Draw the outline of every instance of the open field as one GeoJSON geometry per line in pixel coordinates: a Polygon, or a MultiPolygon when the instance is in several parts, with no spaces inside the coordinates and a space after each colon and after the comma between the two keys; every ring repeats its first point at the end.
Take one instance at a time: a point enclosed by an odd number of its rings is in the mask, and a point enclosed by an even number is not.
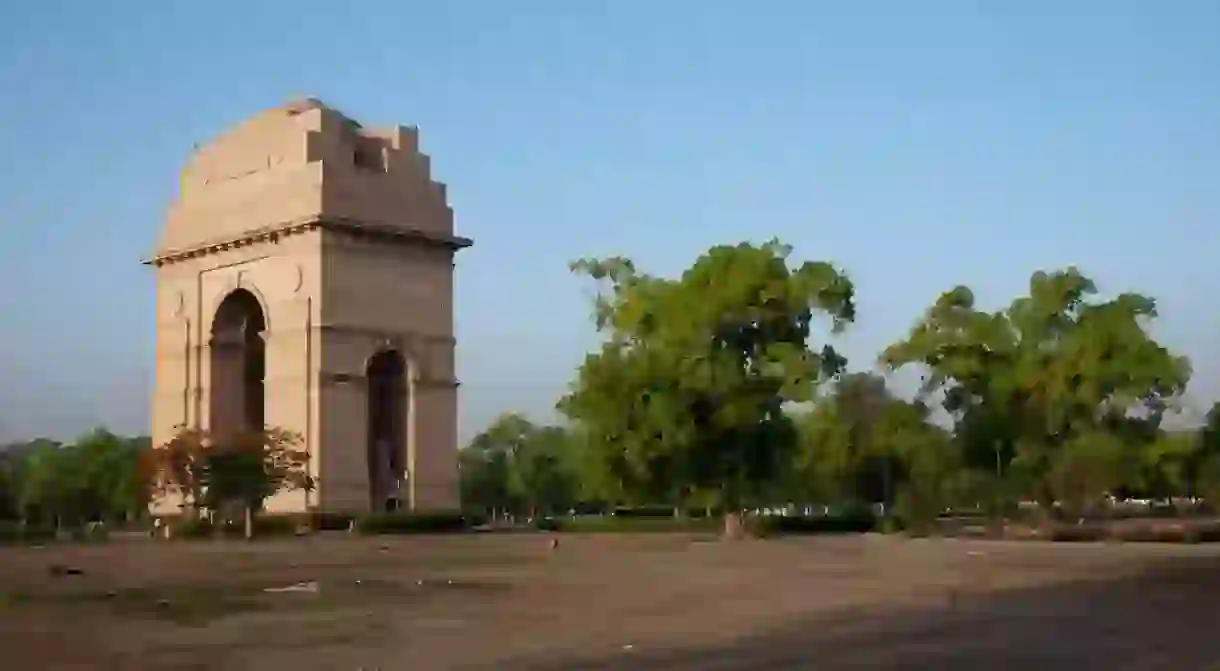
{"type": "Polygon", "coordinates": [[[6,669],[450,669],[787,669],[796,668],[1061,669],[1219,669],[1220,546],[1061,544],[916,540],[863,536],[722,543],[678,534],[635,536],[566,536],[553,554],[544,535],[508,534],[376,539],[340,536],[248,543],[118,541],[109,544],[0,549],[0,645],[6,669]],[[82,575],[51,575],[52,564],[80,568],[82,575]],[[265,591],[306,582],[302,591],[265,591]]]}

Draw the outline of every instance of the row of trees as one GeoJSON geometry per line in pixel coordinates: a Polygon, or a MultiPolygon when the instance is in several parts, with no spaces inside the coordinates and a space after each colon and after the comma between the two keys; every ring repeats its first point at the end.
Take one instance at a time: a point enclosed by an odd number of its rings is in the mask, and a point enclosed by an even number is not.
{"type": "Polygon", "coordinates": [[[150,493],[142,464],[146,461],[150,446],[149,438],[120,436],[99,428],[67,445],[44,439],[6,446],[0,450],[0,520],[22,519],[35,523],[72,525],[95,520],[125,520],[146,514],[150,493]]]}
{"type": "MultiPolygon", "coordinates": [[[[865,502],[898,503],[905,514],[930,516],[952,506],[981,507],[992,514],[1009,510],[1016,501],[1035,497],[1029,473],[1015,470],[1000,451],[982,455],[976,466],[970,466],[962,450],[965,444],[949,429],[929,420],[930,410],[925,404],[893,397],[881,376],[865,373],[845,375],[812,407],[793,410],[796,435],[789,463],[746,504],[865,502]]],[[[567,425],[536,424],[518,413],[503,414],[461,451],[462,499],[468,509],[495,517],[507,515],[537,516],[564,513],[573,509],[603,510],[615,506],[660,504],[690,511],[720,506],[724,500],[687,489],[688,496],[655,496],[653,490],[621,488],[600,462],[597,445],[583,430],[567,425]]],[[[1206,425],[1195,430],[1160,431],[1141,445],[1106,439],[1096,446],[1079,440],[1067,448],[1057,470],[1047,474],[1043,503],[1053,499],[1074,512],[1102,502],[1105,495],[1154,499],[1203,498],[1220,504],[1220,408],[1209,411],[1206,425]]]]}
{"type": "Polygon", "coordinates": [[[676,279],[647,275],[626,258],[579,261],[572,269],[598,282],[594,317],[605,342],[580,365],[569,391],[558,403],[564,425],[538,427],[516,415],[501,417],[461,455],[465,502],[487,510],[561,509],[578,501],[714,506],[732,511],[754,503],[858,500],[894,502],[910,516],[927,516],[956,505],[1010,506],[1023,499],[1078,513],[1112,495],[1204,497],[1220,493],[1220,404],[1199,431],[1170,432],[1161,424],[1182,401],[1191,373],[1189,362],[1161,346],[1147,330],[1157,315],[1154,299],[1130,292],[1102,301],[1093,281],[1074,268],[1032,274],[1028,293],[995,312],[979,307],[969,287],[959,286],[939,296],[905,337],[884,350],[876,363],[881,372],[920,368],[924,385],[912,399],[896,397],[881,374],[847,374],[845,357],[816,336],[843,332],[855,319],[854,288],[846,273],[826,262],[789,263],[790,247],[774,242],[713,247],[676,279]]]}
{"type": "MultiPolygon", "coordinates": [[[[1162,423],[1182,401],[1191,372],[1188,362],[1160,345],[1148,332],[1157,310],[1153,299],[1130,292],[1102,301],[1093,282],[1074,268],[1032,275],[1027,293],[994,312],[980,307],[967,286],[941,294],[906,336],[883,351],[876,363],[882,374],[912,366],[922,371],[923,386],[911,399],[894,395],[881,374],[846,372],[847,362],[826,337],[846,331],[855,318],[855,288],[845,272],[826,262],[790,263],[791,248],[772,242],[712,247],[676,279],[645,274],[626,258],[582,260],[571,267],[597,284],[594,317],[604,342],[579,367],[569,390],[557,403],[563,425],[542,427],[511,413],[498,420],[461,453],[462,491],[468,506],[490,512],[549,513],[579,504],[652,504],[728,510],[784,502],[885,501],[918,518],[958,505],[987,505],[997,512],[1025,499],[1079,513],[1109,494],[1200,497],[1220,495],[1220,408],[1200,431],[1168,432],[1162,423]]],[[[128,439],[97,430],[68,447],[44,441],[4,451],[0,471],[0,516],[72,522],[119,518],[143,511],[152,496],[169,495],[189,506],[216,509],[233,502],[252,512],[273,492],[312,487],[295,435],[272,430],[220,440],[190,431],[153,451],[145,439],[128,439]]]]}
{"type": "Polygon", "coordinates": [[[268,497],[282,491],[312,488],[312,481],[307,472],[308,454],[299,448],[300,440],[295,434],[274,428],[259,432],[242,433],[218,439],[198,431],[182,431],[168,443],[153,450],[148,437],[126,438],[98,428],[68,446],[45,439],[0,448],[0,520],[19,520],[39,526],[76,527],[91,521],[120,522],[147,517],[152,499],[166,496],[186,508],[227,512],[235,508],[244,511],[247,533],[251,531],[252,516],[268,497]]]}

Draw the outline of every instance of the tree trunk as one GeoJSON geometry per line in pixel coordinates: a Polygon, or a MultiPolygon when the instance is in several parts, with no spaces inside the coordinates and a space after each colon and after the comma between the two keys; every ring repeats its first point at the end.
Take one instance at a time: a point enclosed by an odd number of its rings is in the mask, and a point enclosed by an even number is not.
{"type": "Polygon", "coordinates": [[[246,540],[252,539],[254,534],[253,523],[253,507],[247,504],[244,508],[244,535],[246,540]]]}
{"type": "Polygon", "coordinates": [[[742,513],[736,510],[731,510],[725,512],[724,521],[723,536],[725,540],[738,540],[744,538],[746,534],[742,513]]]}

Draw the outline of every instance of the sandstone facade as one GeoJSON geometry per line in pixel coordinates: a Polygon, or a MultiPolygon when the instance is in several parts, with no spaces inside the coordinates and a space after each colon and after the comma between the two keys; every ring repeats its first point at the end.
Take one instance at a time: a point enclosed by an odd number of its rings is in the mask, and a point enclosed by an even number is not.
{"type": "Polygon", "coordinates": [[[264,424],[299,432],[311,456],[310,470],[319,484],[313,492],[279,495],[267,503],[269,511],[364,511],[396,505],[418,509],[451,509],[459,506],[456,445],[457,411],[452,303],[455,253],[472,242],[456,235],[444,185],[432,179],[428,157],[419,151],[417,130],[409,127],[372,132],[318,101],[311,99],[265,111],[195,153],[182,174],[179,196],[170,209],[157,253],[147,262],[156,270],[156,367],[152,417],[153,444],[162,444],[184,427],[220,432],[264,424]]]}

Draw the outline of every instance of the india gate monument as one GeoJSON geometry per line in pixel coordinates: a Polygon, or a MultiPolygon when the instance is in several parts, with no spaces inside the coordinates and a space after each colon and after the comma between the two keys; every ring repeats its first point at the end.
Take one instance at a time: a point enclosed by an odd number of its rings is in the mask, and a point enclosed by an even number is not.
{"type": "Polygon", "coordinates": [[[162,445],[183,429],[200,429],[214,436],[271,426],[299,433],[310,456],[309,471],[317,483],[313,491],[282,493],[265,502],[269,512],[325,511],[354,512],[400,508],[428,510],[455,509],[459,506],[457,462],[457,383],[454,370],[453,283],[455,253],[473,242],[456,235],[444,184],[434,180],[414,127],[370,130],[313,98],[260,113],[194,153],[182,173],[178,197],[169,209],[157,251],[146,263],[156,270],[155,380],[151,412],[153,444],[162,445]]]}

